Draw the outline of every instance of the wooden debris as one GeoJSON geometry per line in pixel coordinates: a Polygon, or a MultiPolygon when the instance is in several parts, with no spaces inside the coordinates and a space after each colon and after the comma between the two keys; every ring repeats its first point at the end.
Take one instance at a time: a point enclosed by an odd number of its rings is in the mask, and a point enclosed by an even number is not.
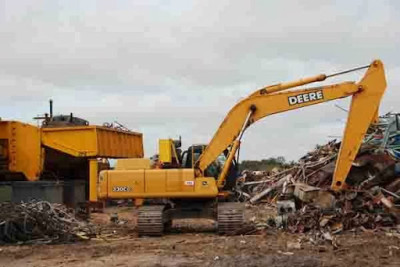
{"type": "Polygon", "coordinates": [[[254,204],[274,190],[279,188],[283,186],[283,184],[291,178],[293,177],[291,176],[293,175],[289,174],[282,178],[273,185],[270,187],[257,194],[250,199],[250,203],[254,204]]]}

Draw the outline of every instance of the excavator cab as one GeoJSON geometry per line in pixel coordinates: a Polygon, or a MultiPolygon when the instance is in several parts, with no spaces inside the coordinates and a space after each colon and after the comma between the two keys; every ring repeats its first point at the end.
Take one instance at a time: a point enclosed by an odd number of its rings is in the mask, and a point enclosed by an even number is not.
{"type": "MultiPolygon", "coordinates": [[[[196,144],[191,146],[182,153],[180,148],[182,144],[181,137],[177,140],[169,139],[159,139],[159,146],[158,167],[162,169],[181,168],[188,169],[192,169],[202,154],[205,150],[207,146],[206,144],[196,144]]],[[[218,179],[225,164],[229,153],[229,149],[227,149],[219,155],[205,170],[205,176],[218,179]]],[[[233,159],[228,171],[224,187],[224,190],[229,190],[233,188],[236,182],[238,175],[239,165],[235,158],[233,159]]]]}
{"type": "MultiPolygon", "coordinates": [[[[182,163],[181,168],[194,168],[195,164],[199,159],[201,155],[204,151],[207,145],[204,144],[191,145],[187,150],[182,153],[182,163]]],[[[210,164],[205,171],[205,175],[209,177],[213,177],[217,179],[221,173],[222,169],[226,162],[229,151],[226,150],[218,156],[215,161],[210,164]]],[[[225,190],[231,189],[235,185],[236,179],[238,176],[239,165],[235,158],[233,161],[228,172],[225,185],[225,190]]]]}
{"type": "Polygon", "coordinates": [[[193,168],[194,165],[197,161],[203,152],[205,150],[206,146],[205,144],[196,144],[198,145],[193,145],[189,147],[186,151],[183,152],[182,157],[182,167],[185,168],[193,168]]]}

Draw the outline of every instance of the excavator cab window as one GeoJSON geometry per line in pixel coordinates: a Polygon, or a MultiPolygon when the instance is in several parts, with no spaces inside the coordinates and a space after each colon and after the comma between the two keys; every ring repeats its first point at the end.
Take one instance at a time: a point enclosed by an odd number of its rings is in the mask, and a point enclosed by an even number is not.
{"type": "Polygon", "coordinates": [[[207,145],[193,145],[188,148],[188,150],[184,151],[181,157],[182,159],[182,167],[185,168],[193,168],[195,162],[197,161],[204,150],[206,146],[207,145]]]}
{"type": "MultiPolygon", "coordinates": [[[[200,156],[203,152],[206,146],[207,145],[193,145],[188,148],[188,150],[184,151],[181,156],[182,160],[182,167],[185,168],[193,168],[194,164],[198,160],[200,156]]],[[[220,171],[226,160],[226,156],[225,153],[221,153],[221,155],[217,158],[213,164],[212,168],[209,168],[214,175],[209,175],[212,176],[218,176],[220,171]]]]}
{"type": "Polygon", "coordinates": [[[181,162],[182,164],[182,168],[188,168],[187,165],[187,160],[188,150],[187,150],[183,152],[181,156],[182,160],[181,162]]]}
{"type": "MultiPolygon", "coordinates": [[[[182,168],[193,168],[195,163],[203,152],[206,146],[204,145],[194,145],[190,147],[189,146],[188,150],[184,151],[182,155],[182,168]]],[[[218,178],[227,159],[227,152],[229,151],[225,151],[219,155],[215,161],[210,164],[205,171],[205,176],[218,178]]],[[[231,186],[235,184],[236,179],[238,175],[238,163],[234,160],[229,170],[226,181],[227,186],[231,186]]]]}

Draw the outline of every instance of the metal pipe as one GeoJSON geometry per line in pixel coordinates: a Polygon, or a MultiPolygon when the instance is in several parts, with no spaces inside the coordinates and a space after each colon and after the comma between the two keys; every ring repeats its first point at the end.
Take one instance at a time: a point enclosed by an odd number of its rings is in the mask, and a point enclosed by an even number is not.
{"type": "MultiPolygon", "coordinates": [[[[257,109],[255,105],[251,105],[250,108],[250,110],[246,118],[245,123],[244,123],[240,132],[238,140],[240,142],[244,133],[244,132],[250,124],[250,118],[256,110],[257,109]]],[[[237,156],[237,162],[239,162],[240,150],[240,146],[238,147],[237,156]]]]}
{"type": "Polygon", "coordinates": [[[228,157],[218,178],[217,183],[218,188],[222,188],[224,185],[225,180],[232,162],[237,150],[240,145],[240,141],[239,140],[235,140],[232,146],[228,157]]]}
{"type": "Polygon", "coordinates": [[[347,70],[335,73],[328,75],[326,75],[326,78],[328,78],[341,75],[345,74],[359,70],[368,68],[372,65],[366,65],[364,66],[363,66],[347,70]]]}
{"type": "Polygon", "coordinates": [[[271,192],[276,189],[282,187],[285,182],[290,180],[292,178],[292,174],[288,174],[269,187],[268,188],[252,197],[249,201],[251,204],[255,204],[256,203],[260,200],[266,196],[271,192]]]}
{"type": "Polygon", "coordinates": [[[251,105],[250,108],[250,110],[247,116],[240,132],[238,140],[240,141],[242,137],[244,132],[249,125],[249,122],[250,118],[256,110],[256,106],[255,105],[251,105]]]}
{"type": "Polygon", "coordinates": [[[53,118],[53,101],[51,98],[49,101],[50,112],[49,110],[50,115],[50,119],[53,118]]]}
{"type": "Polygon", "coordinates": [[[400,196],[396,194],[381,187],[380,189],[384,192],[398,199],[400,199],[400,196]]]}

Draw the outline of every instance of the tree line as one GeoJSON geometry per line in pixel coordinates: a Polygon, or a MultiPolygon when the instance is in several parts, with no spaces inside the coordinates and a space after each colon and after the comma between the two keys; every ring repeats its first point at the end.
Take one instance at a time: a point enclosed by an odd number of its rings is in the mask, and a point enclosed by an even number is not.
{"type": "Polygon", "coordinates": [[[289,167],[294,164],[294,161],[292,161],[288,162],[284,157],[280,156],[278,157],[271,157],[266,159],[256,160],[243,160],[240,164],[240,168],[239,166],[240,171],[246,170],[257,171],[269,171],[276,167],[282,169],[280,168],[285,168],[289,167]]]}

